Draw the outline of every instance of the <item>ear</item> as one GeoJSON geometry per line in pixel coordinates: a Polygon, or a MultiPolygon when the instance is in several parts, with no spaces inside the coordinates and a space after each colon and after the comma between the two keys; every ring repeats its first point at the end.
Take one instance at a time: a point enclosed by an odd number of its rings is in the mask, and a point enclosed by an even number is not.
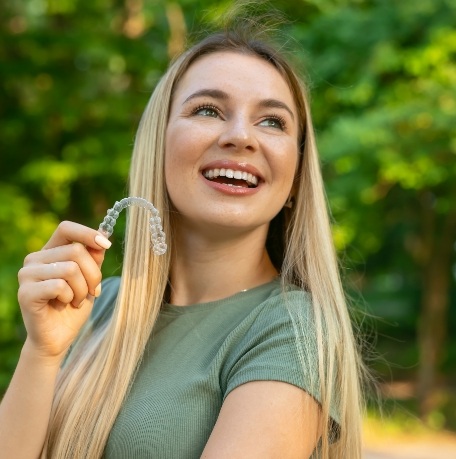
{"type": "Polygon", "coordinates": [[[293,206],[298,187],[297,176],[297,174],[296,174],[288,197],[286,203],[285,201],[284,207],[290,208],[290,210],[293,206]]]}
{"type": "Polygon", "coordinates": [[[291,195],[290,195],[284,205],[284,207],[289,208],[291,209],[293,206],[293,199],[291,195]]]}
{"type": "Polygon", "coordinates": [[[298,175],[297,173],[294,179],[290,192],[289,196],[294,199],[296,197],[299,186],[298,179],[298,175]]]}
{"type": "Polygon", "coordinates": [[[299,172],[297,169],[295,176],[293,180],[293,185],[292,183],[290,193],[288,196],[287,202],[292,201],[294,201],[298,192],[299,186],[299,180],[298,175],[299,177],[299,172]]]}

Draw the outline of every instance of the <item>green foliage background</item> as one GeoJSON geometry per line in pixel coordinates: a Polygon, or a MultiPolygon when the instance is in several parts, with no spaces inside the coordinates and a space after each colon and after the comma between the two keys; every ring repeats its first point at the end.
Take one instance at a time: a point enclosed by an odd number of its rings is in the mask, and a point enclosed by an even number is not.
{"type": "MultiPolygon", "coordinates": [[[[372,343],[372,327],[376,330],[375,348],[382,357],[371,362],[385,383],[406,380],[412,385],[412,398],[406,402],[413,410],[420,398],[423,413],[438,427],[456,428],[455,366],[456,358],[455,269],[456,199],[456,0],[277,0],[273,5],[292,20],[282,30],[312,89],[314,115],[329,200],[334,219],[334,236],[345,270],[347,289],[354,292],[354,312],[365,311],[374,318],[364,321],[360,332],[372,343]]],[[[181,47],[187,29],[205,29],[232,3],[211,0],[167,2],[160,0],[11,0],[0,4],[0,295],[0,393],[7,387],[25,336],[16,299],[17,275],[25,255],[42,247],[60,220],[68,219],[96,227],[114,201],[124,196],[131,150],[137,124],[149,96],[174,51],[181,47]]],[[[121,263],[121,230],[118,226],[103,269],[106,276],[118,273],[121,263]]]]}

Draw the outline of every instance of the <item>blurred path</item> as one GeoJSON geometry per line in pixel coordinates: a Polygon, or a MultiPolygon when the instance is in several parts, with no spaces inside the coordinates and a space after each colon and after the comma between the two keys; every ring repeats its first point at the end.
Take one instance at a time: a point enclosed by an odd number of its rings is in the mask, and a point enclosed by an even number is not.
{"type": "Polygon", "coordinates": [[[414,442],[400,443],[398,444],[369,446],[365,448],[363,459],[456,459],[456,441],[452,442],[445,441],[440,443],[434,442],[423,442],[418,439],[414,442]]]}
{"type": "Polygon", "coordinates": [[[365,419],[364,426],[364,450],[363,459],[456,459],[456,432],[445,430],[438,430],[427,427],[420,422],[417,418],[401,416],[397,419],[369,417],[365,419]]]}

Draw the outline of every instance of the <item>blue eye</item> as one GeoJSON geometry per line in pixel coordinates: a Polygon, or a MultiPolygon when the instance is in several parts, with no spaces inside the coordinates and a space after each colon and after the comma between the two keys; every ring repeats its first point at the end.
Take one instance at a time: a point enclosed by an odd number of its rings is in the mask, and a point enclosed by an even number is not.
{"type": "Polygon", "coordinates": [[[259,123],[259,125],[273,128],[283,130],[285,129],[285,121],[282,117],[276,116],[272,117],[270,117],[265,119],[259,123]]]}
{"type": "Polygon", "coordinates": [[[201,106],[196,108],[193,112],[194,115],[204,116],[209,117],[213,117],[215,118],[219,116],[219,112],[217,108],[212,106],[201,106]]]}

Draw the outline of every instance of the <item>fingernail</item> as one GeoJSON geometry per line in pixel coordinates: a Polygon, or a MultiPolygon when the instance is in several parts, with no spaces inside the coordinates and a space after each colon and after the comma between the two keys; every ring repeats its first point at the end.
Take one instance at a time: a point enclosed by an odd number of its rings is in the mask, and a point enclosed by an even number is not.
{"type": "Polygon", "coordinates": [[[101,293],[101,283],[96,287],[94,296],[97,297],[99,297],[101,293]]]}
{"type": "Polygon", "coordinates": [[[105,237],[100,234],[99,233],[96,237],[95,235],[95,241],[98,245],[104,249],[108,249],[111,247],[112,243],[105,237]]]}

